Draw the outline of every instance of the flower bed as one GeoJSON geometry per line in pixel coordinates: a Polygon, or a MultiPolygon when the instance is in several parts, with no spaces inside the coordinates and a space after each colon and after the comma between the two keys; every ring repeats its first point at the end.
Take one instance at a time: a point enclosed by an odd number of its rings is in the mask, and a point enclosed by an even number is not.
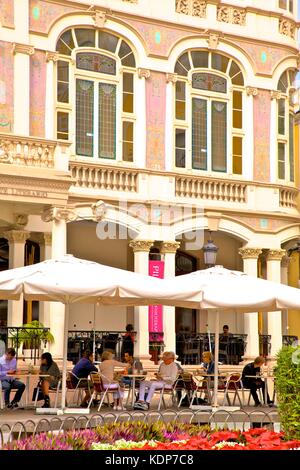
{"type": "Polygon", "coordinates": [[[206,426],[201,426],[190,424],[170,423],[166,424],[161,422],[149,424],[141,422],[105,424],[92,430],[87,429],[78,431],[63,432],[54,436],[49,433],[43,433],[4,445],[4,450],[277,450],[300,449],[300,441],[288,441],[284,439],[284,434],[274,432],[264,428],[255,428],[244,432],[227,430],[213,431],[206,426]]]}

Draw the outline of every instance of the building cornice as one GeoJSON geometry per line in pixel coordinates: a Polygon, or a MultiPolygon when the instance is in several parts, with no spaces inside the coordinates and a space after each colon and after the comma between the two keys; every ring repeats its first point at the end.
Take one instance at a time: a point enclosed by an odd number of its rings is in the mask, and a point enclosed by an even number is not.
{"type": "Polygon", "coordinates": [[[21,53],[30,56],[34,54],[35,50],[34,46],[25,44],[17,43],[13,43],[12,46],[13,50],[13,54],[21,53]]]}

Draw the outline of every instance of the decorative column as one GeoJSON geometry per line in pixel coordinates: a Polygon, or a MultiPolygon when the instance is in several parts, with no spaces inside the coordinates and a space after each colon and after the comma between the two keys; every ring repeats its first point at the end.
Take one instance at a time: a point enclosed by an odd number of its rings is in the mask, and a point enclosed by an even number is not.
{"type": "Polygon", "coordinates": [[[30,56],[34,54],[34,47],[30,45],[25,44],[13,43],[14,63],[14,134],[29,136],[29,125],[30,95],[30,56]]]}
{"type": "Polygon", "coordinates": [[[56,63],[58,59],[59,55],[57,52],[53,52],[47,51],[46,54],[47,69],[46,74],[46,90],[45,123],[45,139],[56,139],[56,136],[54,134],[54,119],[55,115],[54,96],[55,91],[54,72],[54,63],[56,63]]]}
{"type": "Polygon", "coordinates": [[[248,86],[246,89],[246,101],[247,113],[245,113],[245,123],[246,127],[249,131],[245,134],[245,142],[249,158],[243,160],[243,173],[247,179],[252,180],[253,178],[253,169],[254,147],[254,122],[253,118],[254,104],[254,100],[258,93],[257,88],[248,86]]]}
{"type": "MultiPolygon", "coordinates": [[[[48,260],[46,259],[51,259],[52,245],[52,235],[49,231],[44,233],[41,233],[38,241],[40,248],[40,257],[41,261],[48,260]]],[[[39,320],[43,323],[45,327],[50,327],[50,314],[51,304],[53,309],[55,304],[56,303],[44,302],[40,302],[39,316],[39,320]]]]}
{"type": "MultiPolygon", "coordinates": [[[[73,216],[72,212],[66,208],[52,207],[42,215],[42,220],[46,222],[52,222],[52,233],[51,256],[52,259],[60,258],[66,254],[67,221],[72,220],[73,216]]],[[[63,337],[65,322],[65,305],[59,302],[52,302],[50,305],[49,326],[54,338],[54,342],[50,347],[52,355],[59,360],[63,358],[63,337]]],[[[50,248],[49,246],[48,253],[49,255],[50,248]]]]}
{"type": "MultiPolygon", "coordinates": [[[[163,306],[163,323],[165,351],[176,351],[176,342],[175,319],[175,307],[169,306],[163,306]]],[[[177,250],[180,246],[180,243],[175,241],[165,241],[167,242],[162,242],[160,252],[164,255],[165,269],[165,278],[175,277],[175,258],[177,250]]]]}
{"type": "MultiPolygon", "coordinates": [[[[168,112],[166,114],[165,127],[165,167],[167,171],[172,171],[174,167],[173,159],[174,145],[174,127],[173,120],[169,118],[168,112]]],[[[171,110],[173,107],[173,89],[177,81],[177,74],[173,73],[167,73],[166,76],[166,110],[171,110]]]]}
{"type": "MultiPolygon", "coordinates": [[[[283,256],[281,264],[281,283],[287,285],[288,285],[288,274],[289,266],[291,259],[291,258],[287,256],[283,256]]],[[[282,334],[287,335],[289,335],[289,318],[288,309],[287,309],[283,311],[282,312],[282,334]]]]}
{"type": "MultiPolygon", "coordinates": [[[[276,353],[281,349],[282,345],[282,323],[281,314],[280,310],[275,312],[268,312],[268,324],[267,326],[268,330],[268,334],[271,335],[271,352],[270,354],[272,358],[275,358],[276,353]]],[[[281,262],[282,258],[286,255],[286,251],[281,249],[275,249],[273,250],[269,250],[267,257],[267,279],[271,281],[281,283],[281,262]]]]}
{"type": "MultiPolygon", "coordinates": [[[[257,311],[252,313],[244,313],[244,333],[247,334],[247,343],[246,350],[244,356],[244,360],[248,360],[256,357],[259,355],[259,344],[258,321],[258,315],[257,311]]],[[[243,262],[243,271],[247,274],[252,276],[257,277],[257,264],[259,255],[262,253],[262,250],[258,248],[241,248],[238,253],[242,256],[243,262]]]]}
{"type": "MultiPolygon", "coordinates": [[[[149,353],[148,309],[148,306],[141,306],[139,307],[134,307],[134,328],[137,334],[134,350],[134,355],[139,358],[145,361],[149,361],[151,356],[149,353]]],[[[129,243],[129,246],[133,249],[134,255],[134,271],[148,276],[149,256],[150,249],[154,242],[147,240],[134,240],[129,243]]]]}
{"type": "MultiPolygon", "coordinates": [[[[24,266],[25,251],[25,244],[30,235],[30,233],[26,231],[18,230],[12,230],[4,233],[4,237],[8,240],[9,244],[9,269],[18,268],[24,266]]],[[[13,326],[15,327],[22,326],[23,322],[23,296],[21,296],[20,300],[16,301],[8,301],[8,317],[7,322],[8,326],[13,326]]]]}
{"type": "Polygon", "coordinates": [[[136,164],[141,167],[146,167],[146,138],[147,140],[146,125],[146,80],[150,78],[150,70],[138,68],[138,79],[135,78],[134,86],[136,87],[136,97],[138,104],[139,119],[135,122],[135,134],[136,136],[134,146],[135,146],[134,153],[136,157],[136,164]]]}

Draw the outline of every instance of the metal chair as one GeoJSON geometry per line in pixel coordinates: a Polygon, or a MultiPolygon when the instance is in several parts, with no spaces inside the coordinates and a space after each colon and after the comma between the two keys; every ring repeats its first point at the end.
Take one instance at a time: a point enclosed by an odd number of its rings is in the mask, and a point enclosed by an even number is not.
{"type": "Polygon", "coordinates": [[[160,411],[161,407],[162,403],[164,407],[166,409],[167,409],[164,397],[166,395],[171,396],[173,406],[179,407],[178,406],[177,402],[176,389],[178,381],[179,378],[177,377],[174,383],[170,387],[166,382],[161,388],[157,388],[154,392],[155,393],[159,393],[160,395],[158,406],[157,410],[160,411]]]}
{"type": "Polygon", "coordinates": [[[204,394],[207,398],[208,403],[211,404],[212,402],[212,393],[210,379],[202,375],[194,375],[193,378],[194,381],[196,386],[193,392],[190,402],[190,406],[192,406],[195,399],[199,393],[200,393],[199,399],[201,396],[204,392],[204,394]]]}
{"type": "Polygon", "coordinates": [[[80,378],[78,377],[71,371],[67,373],[66,386],[67,390],[72,390],[73,392],[73,399],[72,403],[74,403],[78,405],[80,400],[82,400],[83,392],[87,387],[90,393],[90,386],[89,382],[87,378],[80,378]],[[72,377],[74,377],[77,382],[75,386],[74,381],[72,381],[72,377]],[[77,401],[74,400],[76,396],[77,393],[77,401]]]}
{"type": "Polygon", "coordinates": [[[120,393],[120,386],[118,382],[114,382],[110,381],[101,373],[94,372],[90,374],[90,375],[93,386],[93,392],[91,396],[90,400],[88,404],[88,408],[90,408],[92,401],[96,399],[99,394],[101,398],[98,409],[100,411],[105,398],[108,398],[110,393],[111,394],[118,392],[120,393]],[[105,381],[104,383],[103,378],[105,381]]]}
{"type": "Polygon", "coordinates": [[[241,374],[239,373],[230,373],[225,380],[224,387],[225,388],[219,387],[218,386],[218,391],[223,391],[224,393],[223,403],[221,404],[225,405],[226,399],[227,401],[229,406],[231,406],[230,395],[230,393],[234,393],[234,395],[232,405],[234,406],[236,399],[238,399],[240,405],[242,408],[243,404],[238,391],[242,391],[243,388],[241,380],[241,374]]]}
{"type": "MultiPolygon", "coordinates": [[[[62,384],[61,380],[59,380],[56,388],[49,388],[49,394],[51,393],[55,393],[55,401],[54,408],[58,408],[57,407],[59,392],[61,392],[61,384],[62,384]]],[[[34,404],[35,409],[37,406],[38,397],[39,393],[42,389],[42,388],[39,384],[37,387],[34,404]]]]}

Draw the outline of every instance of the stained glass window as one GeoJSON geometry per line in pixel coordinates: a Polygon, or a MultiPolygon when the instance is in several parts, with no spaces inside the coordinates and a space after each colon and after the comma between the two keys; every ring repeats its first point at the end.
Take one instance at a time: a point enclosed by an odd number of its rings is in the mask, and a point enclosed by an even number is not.
{"type": "Polygon", "coordinates": [[[244,86],[244,82],[243,75],[239,66],[233,61],[232,61],[229,72],[230,79],[231,77],[232,84],[240,86],[244,86]]]}
{"type": "Polygon", "coordinates": [[[191,54],[192,59],[194,68],[208,68],[208,58],[209,56],[207,51],[192,51],[191,54]]]}
{"type": "Polygon", "coordinates": [[[227,163],[226,159],[227,155],[227,104],[223,102],[216,101],[212,101],[211,108],[212,106],[211,115],[211,136],[212,170],[225,172],[226,170],[227,163]]]}
{"type": "Polygon", "coordinates": [[[57,66],[57,100],[58,102],[67,103],[69,102],[69,62],[65,61],[58,61],[57,66]]]}
{"type": "Polygon", "coordinates": [[[233,93],[233,107],[232,105],[233,111],[233,127],[237,129],[242,129],[243,125],[242,100],[242,93],[243,92],[234,90],[233,93]]]}
{"type": "Polygon", "coordinates": [[[289,161],[290,169],[289,167],[290,173],[290,182],[294,182],[295,177],[294,172],[294,114],[290,112],[289,117],[289,161]]]}
{"type": "Polygon", "coordinates": [[[61,35],[57,43],[56,49],[60,54],[67,55],[71,55],[71,53],[75,46],[74,43],[71,30],[67,30],[66,32],[61,35]]]}
{"type": "Polygon", "coordinates": [[[233,159],[232,166],[233,170],[233,174],[237,174],[241,175],[242,173],[242,150],[243,140],[241,136],[233,136],[232,149],[233,159]]]}
{"type": "Polygon", "coordinates": [[[134,85],[133,74],[131,73],[124,73],[123,76],[123,112],[129,113],[133,113],[134,93],[134,85]]]}
{"type": "Polygon", "coordinates": [[[107,158],[114,159],[116,150],[116,86],[111,84],[103,83],[99,83],[99,157],[103,158],[107,158]]]}
{"type": "Polygon", "coordinates": [[[130,47],[125,41],[122,41],[120,46],[119,53],[120,54],[118,54],[121,60],[123,66],[134,67],[135,67],[135,60],[134,55],[131,48],[130,47]]]}
{"type": "Polygon", "coordinates": [[[116,62],[113,58],[106,56],[102,54],[93,53],[89,52],[90,53],[78,53],[76,56],[76,68],[91,71],[99,73],[103,73],[111,75],[116,75],[116,62]]]}
{"type": "Polygon", "coordinates": [[[287,72],[284,72],[281,76],[279,80],[278,86],[278,90],[284,92],[282,93],[286,93],[288,86],[288,77],[287,72]]]}
{"type": "Polygon", "coordinates": [[[192,124],[192,166],[194,169],[207,170],[207,101],[202,99],[194,98],[192,100],[192,117],[193,115],[192,124]]]}
{"type": "Polygon", "coordinates": [[[226,73],[229,61],[229,60],[230,59],[223,55],[215,53],[212,53],[212,68],[221,72],[226,73]]]}
{"type": "Polygon", "coordinates": [[[69,136],[69,117],[68,113],[64,112],[58,112],[57,115],[57,139],[68,140],[69,136]]]}
{"type": "Polygon", "coordinates": [[[102,49],[115,53],[117,45],[119,41],[118,37],[112,34],[103,31],[99,31],[99,48],[102,49]]]}
{"type": "Polygon", "coordinates": [[[176,161],[175,163],[177,168],[184,168],[186,163],[185,158],[186,160],[185,152],[186,154],[186,130],[184,129],[176,128],[175,133],[175,157],[176,161]]]}
{"type": "Polygon", "coordinates": [[[186,98],[185,93],[186,95],[186,86],[185,82],[180,81],[176,81],[176,110],[175,115],[176,119],[183,120],[185,120],[186,108],[186,98]]]}
{"type": "Polygon", "coordinates": [[[192,77],[192,87],[198,89],[217,92],[226,93],[227,91],[227,80],[224,78],[214,74],[204,72],[202,73],[194,73],[192,77]]]}
{"type": "Polygon", "coordinates": [[[124,121],[123,124],[123,161],[132,162],[133,162],[133,149],[134,135],[133,137],[134,126],[133,122],[128,121],[124,121]]]}
{"type": "Polygon", "coordinates": [[[278,145],[278,178],[281,179],[285,179],[285,151],[286,147],[285,143],[281,142],[279,142],[278,145]]]}
{"type": "Polygon", "coordinates": [[[78,47],[95,47],[95,30],[83,28],[76,28],[75,31],[78,47]]]}
{"type": "Polygon", "coordinates": [[[285,99],[279,99],[278,102],[278,133],[281,135],[285,135],[285,108],[286,104],[285,99]]]}
{"type": "Polygon", "coordinates": [[[93,139],[94,117],[94,84],[92,81],[77,79],[76,82],[76,154],[84,156],[93,156],[93,139]]]}

